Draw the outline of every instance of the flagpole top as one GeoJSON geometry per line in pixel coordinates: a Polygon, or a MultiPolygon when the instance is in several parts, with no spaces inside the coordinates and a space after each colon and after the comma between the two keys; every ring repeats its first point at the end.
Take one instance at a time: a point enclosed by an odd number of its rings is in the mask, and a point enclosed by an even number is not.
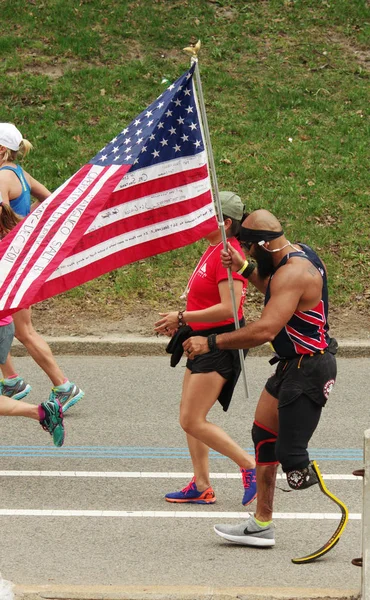
{"type": "Polygon", "coordinates": [[[201,44],[200,40],[198,40],[196,44],[185,48],[183,48],[183,51],[194,59],[196,59],[198,58],[198,54],[200,50],[201,44]]]}

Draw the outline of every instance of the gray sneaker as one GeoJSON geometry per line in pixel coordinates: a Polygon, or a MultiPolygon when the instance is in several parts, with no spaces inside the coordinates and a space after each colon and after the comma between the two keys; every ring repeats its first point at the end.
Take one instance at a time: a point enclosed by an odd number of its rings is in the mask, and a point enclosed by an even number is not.
{"type": "Polygon", "coordinates": [[[238,525],[214,525],[214,531],[221,537],[229,541],[237,544],[261,547],[275,546],[274,531],[274,527],[272,523],[263,527],[257,524],[253,515],[250,515],[249,519],[238,525]]]}
{"type": "Polygon", "coordinates": [[[58,387],[54,387],[51,392],[49,396],[49,401],[55,401],[59,402],[62,406],[63,414],[72,406],[77,402],[84,397],[85,393],[76,385],[74,383],[70,383],[70,385],[67,391],[59,390],[58,387]]]}
{"type": "Polygon", "coordinates": [[[22,377],[15,377],[11,379],[11,383],[7,383],[4,379],[0,381],[0,394],[14,399],[19,400],[23,398],[28,395],[31,390],[31,386],[24,381],[22,377]]]}

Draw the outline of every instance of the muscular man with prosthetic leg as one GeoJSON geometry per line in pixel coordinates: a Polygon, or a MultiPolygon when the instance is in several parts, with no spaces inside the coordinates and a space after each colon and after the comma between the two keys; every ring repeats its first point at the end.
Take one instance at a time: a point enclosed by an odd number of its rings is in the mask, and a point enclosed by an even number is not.
{"type": "MultiPolygon", "coordinates": [[[[275,539],[272,519],[277,466],[280,462],[290,487],[296,490],[302,490],[315,484],[344,510],[344,505],[327,491],[316,463],[310,461],[307,450],[308,444],[319,422],[320,416],[336,378],[336,341],[329,337],[327,276],[324,264],[311,248],[303,244],[291,244],[286,238],[278,220],[267,210],[259,210],[250,214],[243,222],[240,235],[242,245],[249,255],[246,261],[232,248],[221,254],[223,265],[241,274],[248,273],[248,278],[265,296],[265,305],[260,318],[236,331],[218,335],[208,343],[207,337],[190,337],[183,345],[189,358],[218,349],[248,349],[270,342],[275,353],[270,363],[277,364],[276,371],[268,380],[257,404],[252,431],[257,467],[257,510],[247,521],[239,525],[215,525],[215,532],[230,542],[255,546],[274,546],[275,539]]],[[[328,551],[327,544],[312,558],[294,559],[294,562],[307,562],[328,551]]],[[[338,535],[329,541],[330,549],[338,540],[346,521],[338,535]]]]}

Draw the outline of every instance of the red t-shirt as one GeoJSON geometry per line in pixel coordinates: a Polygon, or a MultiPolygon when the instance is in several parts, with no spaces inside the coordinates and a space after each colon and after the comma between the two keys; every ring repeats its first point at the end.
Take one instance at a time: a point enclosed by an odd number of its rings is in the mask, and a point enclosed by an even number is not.
{"type": "MultiPolygon", "coordinates": [[[[218,285],[222,281],[228,279],[227,269],[222,266],[220,255],[224,242],[220,242],[217,246],[209,246],[202,256],[188,283],[188,292],[186,308],[187,311],[195,311],[205,309],[220,303],[221,301],[218,285]]],[[[229,319],[218,322],[187,322],[194,330],[200,330],[212,328],[229,324],[234,322],[233,316],[229,319]]],[[[238,310],[238,315],[239,321],[243,316],[243,306],[246,294],[247,282],[242,275],[232,272],[233,279],[238,280],[243,282],[243,288],[241,300],[238,310]]],[[[235,238],[231,238],[227,241],[243,256],[244,256],[239,242],[235,238]]]]}

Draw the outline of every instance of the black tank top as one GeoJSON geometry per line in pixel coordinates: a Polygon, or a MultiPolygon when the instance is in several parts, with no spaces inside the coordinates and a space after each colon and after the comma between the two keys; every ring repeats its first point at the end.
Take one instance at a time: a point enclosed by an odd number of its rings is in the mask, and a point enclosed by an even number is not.
{"type": "Polygon", "coordinates": [[[322,298],[315,308],[306,311],[296,311],[286,325],[277,335],[272,342],[273,349],[279,357],[291,358],[297,355],[314,353],[324,350],[328,347],[330,340],[328,333],[329,328],[328,319],[328,298],[327,279],[325,269],[323,263],[314,251],[309,246],[302,244],[295,244],[302,248],[303,252],[292,252],[286,255],[279,264],[270,278],[265,295],[265,306],[270,298],[270,283],[273,276],[277,269],[286,264],[287,260],[292,257],[299,257],[308,260],[316,267],[323,279],[322,298]]]}

